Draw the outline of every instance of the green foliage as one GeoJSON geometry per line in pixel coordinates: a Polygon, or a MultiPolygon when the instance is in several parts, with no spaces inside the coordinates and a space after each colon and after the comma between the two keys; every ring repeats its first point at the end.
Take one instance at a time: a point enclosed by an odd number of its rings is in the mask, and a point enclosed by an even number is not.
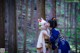
{"type": "Polygon", "coordinates": [[[5,53],[8,53],[8,51],[5,51],[5,53]]]}
{"type": "Polygon", "coordinates": [[[79,10],[80,8],[80,2],[77,7],[78,7],[79,10]]]}
{"type": "Polygon", "coordinates": [[[67,33],[66,33],[68,37],[70,36],[70,32],[69,32],[67,33]]]}
{"type": "Polygon", "coordinates": [[[31,53],[37,53],[37,49],[33,47],[34,48],[29,47],[28,49],[29,49],[31,53]]]}

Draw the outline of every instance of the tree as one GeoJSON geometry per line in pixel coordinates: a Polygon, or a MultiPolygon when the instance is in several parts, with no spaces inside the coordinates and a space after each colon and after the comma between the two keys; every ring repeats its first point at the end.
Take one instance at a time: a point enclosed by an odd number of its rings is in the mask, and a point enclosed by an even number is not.
{"type": "Polygon", "coordinates": [[[51,9],[51,17],[56,17],[56,0],[50,0],[52,6],[51,9]]]}
{"type": "Polygon", "coordinates": [[[37,10],[38,16],[37,14],[38,18],[42,18],[41,17],[45,19],[45,0],[38,0],[36,1],[37,3],[37,10]]]}
{"type": "Polygon", "coordinates": [[[77,9],[77,3],[75,3],[75,13],[76,11],[75,16],[75,34],[74,32],[75,36],[75,45],[76,51],[75,52],[77,53],[77,29],[76,31],[77,27],[77,21],[76,16],[77,18],[77,11],[76,13],[77,9]]]}
{"type": "MultiPolygon", "coordinates": [[[[27,42],[26,43],[27,37],[26,39],[27,29],[27,22],[28,10],[28,0],[26,0],[26,15],[23,16],[25,16],[24,19],[25,17],[24,21],[24,25],[23,29],[24,35],[24,42],[23,53],[26,53],[26,48],[27,50],[26,46],[27,42]]],[[[24,1],[23,2],[24,4],[24,1]]],[[[23,5],[23,4],[22,3],[22,5],[23,5]]]]}
{"type": "Polygon", "coordinates": [[[31,0],[30,3],[31,3],[30,8],[31,12],[30,10],[30,23],[32,27],[33,20],[34,10],[34,0],[31,0]]]}
{"type": "Polygon", "coordinates": [[[0,48],[4,48],[5,46],[5,39],[4,28],[5,28],[4,23],[4,9],[5,11],[4,6],[4,0],[0,0],[0,48]]]}
{"type": "Polygon", "coordinates": [[[16,9],[15,0],[14,1],[10,0],[6,1],[8,0],[6,0],[5,3],[6,4],[8,5],[5,5],[5,17],[7,20],[7,22],[8,26],[6,27],[7,31],[7,35],[8,37],[7,36],[8,40],[6,43],[8,42],[8,53],[17,53],[17,42],[16,29],[16,9]],[[12,12],[13,12],[13,13],[12,14],[12,12]]]}
{"type": "Polygon", "coordinates": [[[41,17],[45,19],[46,19],[45,16],[45,0],[41,0],[41,17]]]}

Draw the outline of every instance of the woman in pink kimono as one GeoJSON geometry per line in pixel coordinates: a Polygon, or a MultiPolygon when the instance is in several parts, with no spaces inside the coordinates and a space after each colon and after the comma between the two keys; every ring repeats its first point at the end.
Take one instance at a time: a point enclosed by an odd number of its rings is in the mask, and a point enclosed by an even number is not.
{"type": "Polygon", "coordinates": [[[37,53],[49,53],[50,47],[48,43],[46,43],[47,41],[45,40],[49,40],[50,36],[50,32],[48,28],[49,27],[49,23],[44,20],[41,18],[42,19],[38,19],[40,32],[38,39],[37,46],[37,53]]]}

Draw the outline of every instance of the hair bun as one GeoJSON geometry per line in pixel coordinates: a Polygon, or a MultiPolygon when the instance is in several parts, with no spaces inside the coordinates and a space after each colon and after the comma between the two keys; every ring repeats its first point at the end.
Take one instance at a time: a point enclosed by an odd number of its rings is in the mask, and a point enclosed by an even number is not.
{"type": "Polygon", "coordinates": [[[52,18],[52,20],[56,20],[56,18],[52,18]]]}

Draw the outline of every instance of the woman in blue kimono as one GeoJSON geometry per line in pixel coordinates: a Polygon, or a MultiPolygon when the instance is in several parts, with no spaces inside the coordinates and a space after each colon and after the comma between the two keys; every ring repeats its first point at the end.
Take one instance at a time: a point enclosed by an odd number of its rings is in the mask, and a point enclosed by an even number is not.
{"type": "Polygon", "coordinates": [[[51,33],[50,40],[50,41],[52,45],[52,50],[54,50],[54,53],[57,53],[58,50],[56,44],[58,37],[59,39],[59,34],[60,34],[58,30],[56,29],[57,25],[57,21],[56,18],[53,17],[52,19],[47,22],[49,22],[51,31],[49,32],[51,32],[50,35],[51,33]]]}

